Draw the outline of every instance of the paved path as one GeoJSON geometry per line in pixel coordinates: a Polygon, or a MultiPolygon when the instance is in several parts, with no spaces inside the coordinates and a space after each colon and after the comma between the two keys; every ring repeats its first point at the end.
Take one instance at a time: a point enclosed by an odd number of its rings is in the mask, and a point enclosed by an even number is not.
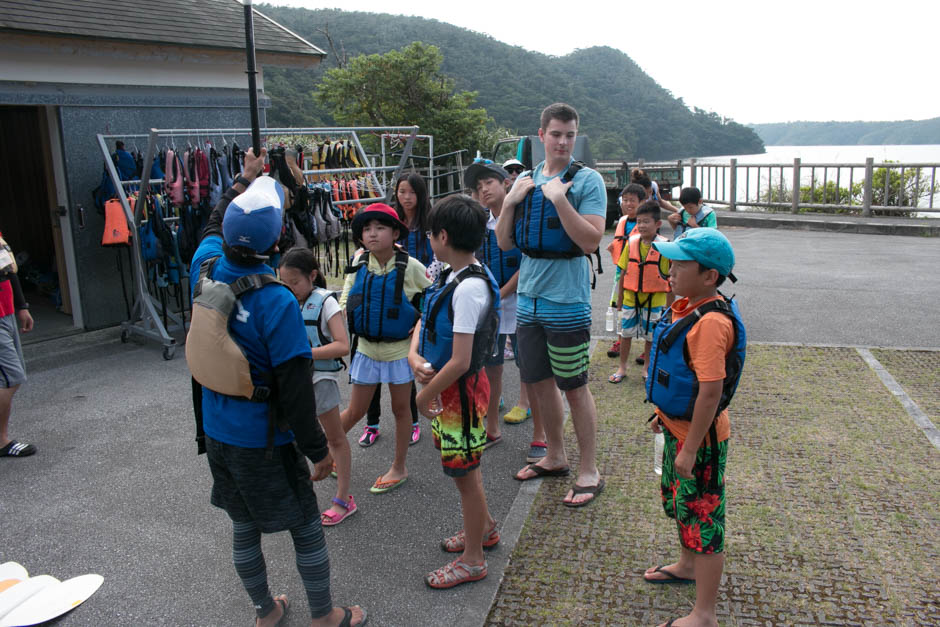
{"type": "MultiPolygon", "coordinates": [[[[3,496],[0,505],[4,536],[0,561],[19,560],[34,574],[47,573],[63,578],[96,571],[107,581],[91,601],[58,623],[62,625],[227,625],[248,623],[251,610],[231,565],[228,519],[208,504],[209,478],[204,459],[194,455],[187,372],[183,358],[165,362],[154,344],[119,344],[116,331],[104,331],[26,347],[30,380],[15,397],[13,433],[38,444],[41,453],[27,460],[0,460],[3,496]]],[[[460,527],[457,492],[442,473],[428,438],[409,451],[410,481],[399,491],[380,496],[368,495],[367,486],[386,469],[391,457],[390,421],[384,420],[385,434],[371,450],[354,446],[353,491],[363,510],[340,527],[327,530],[333,569],[333,589],[337,602],[365,604],[375,625],[428,625],[479,624],[484,621],[537,484],[519,484],[508,477],[520,466],[532,425],[505,428],[506,441],[485,455],[484,475],[490,506],[504,526],[504,542],[489,554],[490,577],[484,582],[445,592],[427,590],[420,577],[446,560],[437,542],[460,527]]],[[[737,250],[740,283],[731,289],[741,300],[752,340],[899,346],[940,346],[940,325],[935,324],[940,281],[934,272],[940,258],[935,239],[731,229],[727,231],[737,250]]],[[[305,625],[305,605],[287,533],[265,538],[271,586],[299,601],[288,625],[305,625]]],[[[595,293],[595,334],[603,335],[603,308],[613,279],[609,257],[595,293]]],[[[519,378],[514,365],[507,366],[507,405],[514,402],[519,378]]],[[[322,506],[327,503],[332,485],[328,479],[318,491],[322,506]]]]}

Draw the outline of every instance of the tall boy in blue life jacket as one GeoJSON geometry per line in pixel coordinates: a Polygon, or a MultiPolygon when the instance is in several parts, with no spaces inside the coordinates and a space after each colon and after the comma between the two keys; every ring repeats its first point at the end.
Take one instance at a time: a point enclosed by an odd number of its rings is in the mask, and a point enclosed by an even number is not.
{"type": "Polygon", "coordinates": [[[662,466],[661,493],[665,514],[676,521],[681,549],[678,562],[645,570],[644,580],[653,584],[696,584],[696,601],[690,615],[666,623],[670,625],[717,625],[715,605],[724,562],[725,520],[724,482],[730,430],[727,408],[737,386],[743,366],[746,346],[745,330],[735,301],[725,299],[717,290],[727,277],[733,279],[734,253],[729,240],[716,229],[699,228],[675,242],[655,242],[652,246],[671,261],[670,282],[673,291],[680,295],[655,329],[647,386],[647,398],[657,406],[651,424],[654,433],[665,432],[665,446],[662,466]]]}
{"type": "MultiPolygon", "coordinates": [[[[519,270],[522,254],[518,249],[503,251],[498,246],[495,228],[507,191],[503,181],[509,176],[504,169],[494,163],[474,163],[464,173],[464,184],[466,188],[477,191],[481,203],[489,212],[486,231],[477,258],[491,271],[500,289],[501,310],[499,335],[496,352],[485,361],[486,373],[490,383],[490,403],[487,413],[487,447],[495,445],[502,440],[498,413],[502,394],[502,377],[505,358],[504,348],[508,337],[513,353],[517,353],[516,327],[517,323],[516,310],[519,270]]],[[[528,384],[520,383],[519,403],[506,414],[505,421],[511,425],[523,422],[532,415],[528,398],[528,384]]],[[[544,456],[547,446],[540,416],[535,416],[533,423],[533,437],[526,458],[532,463],[544,456]]]]}
{"type": "Polygon", "coordinates": [[[282,226],[284,191],[272,178],[260,175],[266,150],[257,158],[250,149],[245,155],[243,172],[214,208],[192,261],[191,276],[201,278],[193,283],[193,320],[187,340],[187,360],[194,377],[194,404],[205,431],[201,447],[207,456],[213,480],[211,503],[227,512],[233,524],[233,563],[256,610],[256,626],[279,625],[289,606],[286,595],[271,596],[261,546],[261,534],[290,530],[314,625],[363,624],[367,617],[359,606],[344,608],[332,606],[328,555],[312,481],[326,478],[332,465],[326,438],[317,420],[312,377],[312,357],[301,312],[291,291],[275,279],[273,270],[265,262],[275,253],[282,226]],[[232,316],[213,322],[217,308],[224,301],[232,316]],[[208,306],[196,303],[212,294],[220,299],[208,306]],[[221,355],[219,347],[234,343],[229,352],[221,355]],[[312,478],[304,456],[315,464],[312,478]],[[238,387],[239,394],[221,393],[238,387]]]}
{"type": "Polygon", "coordinates": [[[487,574],[487,565],[483,552],[484,547],[493,547],[499,540],[497,524],[488,510],[479,463],[487,440],[483,416],[489,403],[490,386],[482,365],[494,349],[499,325],[499,289],[493,275],[473,256],[481,244],[486,228],[486,213],[477,202],[465,195],[452,195],[437,203],[429,214],[430,240],[436,258],[450,265],[427,291],[423,316],[416,328],[409,353],[409,363],[418,382],[424,385],[416,397],[419,411],[432,419],[432,434],[435,445],[440,449],[444,473],[452,477],[460,494],[464,528],[440,544],[446,552],[461,553],[459,558],[426,575],[425,581],[431,588],[447,588],[484,578],[487,574]],[[430,409],[433,400],[437,408],[430,409]]]}
{"type": "Polygon", "coordinates": [[[496,229],[499,247],[505,251],[518,247],[524,253],[519,272],[517,317],[518,363],[522,381],[533,385],[534,393],[529,396],[534,412],[542,416],[549,446],[545,458],[520,470],[514,477],[521,482],[543,476],[566,476],[570,474],[563,438],[563,407],[553,389],[555,385],[564,392],[569,404],[580,451],[580,466],[576,481],[562,501],[568,507],[581,507],[591,502],[605,486],[596,466],[596,406],[587,384],[591,319],[591,270],[588,255],[596,250],[603,235],[606,216],[606,191],[601,174],[572,160],[578,129],[578,114],[572,106],[558,102],[543,109],[538,135],[545,148],[546,159],[529,174],[520,175],[504,202],[496,229]]]}

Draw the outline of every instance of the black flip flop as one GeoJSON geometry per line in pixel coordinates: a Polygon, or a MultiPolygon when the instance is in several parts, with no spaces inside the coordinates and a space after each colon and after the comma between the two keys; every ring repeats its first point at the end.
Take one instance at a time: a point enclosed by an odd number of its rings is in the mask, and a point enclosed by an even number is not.
{"type": "Polygon", "coordinates": [[[38,451],[35,446],[31,444],[25,444],[12,440],[7,445],[0,449],[0,457],[26,457],[34,454],[38,451]]]}
{"type": "Polygon", "coordinates": [[[603,490],[605,483],[604,479],[600,479],[597,485],[591,486],[582,486],[574,485],[572,488],[572,497],[582,494],[591,494],[592,498],[586,501],[580,502],[569,502],[563,501],[564,505],[572,508],[583,507],[593,502],[596,498],[603,490]]]}
{"type": "Polygon", "coordinates": [[[513,475],[513,477],[518,481],[526,481],[544,477],[564,477],[570,475],[570,467],[567,466],[554,469],[547,469],[533,463],[528,465],[513,475]],[[535,476],[524,478],[519,478],[517,475],[527,469],[535,473],[535,476]]]}
{"type": "Polygon", "coordinates": [[[643,578],[647,583],[654,584],[695,584],[695,579],[691,579],[679,577],[664,569],[664,566],[658,566],[654,571],[666,575],[669,579],[649,579],[644,576],[643,578]]]}
{"type": "MultiPolygon", "coordinates": [[[[344,613],[344,617],[342,621],[339,625],[339,627],[352,627],[351,623],[352,617],[352,610],[348,607],[342,607],[344,613]]],[[[363,627],[367,622],[367,614],[365,610],[361,608],[363,613],[363,617],[362,620],[357,627],[363,627]]]]}

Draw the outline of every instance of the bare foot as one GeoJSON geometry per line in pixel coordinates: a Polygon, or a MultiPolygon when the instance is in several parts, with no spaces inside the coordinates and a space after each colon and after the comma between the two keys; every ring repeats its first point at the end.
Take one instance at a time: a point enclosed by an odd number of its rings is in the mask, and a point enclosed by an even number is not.
{"type": "Polygon", "coordinates": [[[289,603],[286,595],[281,594],[274,597],[275,604],[274,609],[262,618],[256,618],[256,627],[273,627],[279,623],[286,613],[289,606],[289,603]]]}
{"type": "Polygon", "coordinates": [[[329,614],[319,619],[314,619],[311,624],[311,627],[336,627],[342,623],[346,615],[347,610],[351,614],[350,623],[353,626],[362,625],[365,621],[366,613],[359,605],[346,608],[340,607],[334,607],[329,614]]]}

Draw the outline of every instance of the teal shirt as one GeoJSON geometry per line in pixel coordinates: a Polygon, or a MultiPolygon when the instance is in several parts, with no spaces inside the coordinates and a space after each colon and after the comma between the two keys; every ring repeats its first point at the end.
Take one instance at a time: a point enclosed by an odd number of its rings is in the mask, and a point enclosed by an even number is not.
{"type": "MultiPolygon", "coordinates": [[[[520,266],[518,292],[531,298],[542,298],[561,303],[590,303],[591,268],[589,259],[585,256],[569,259],[557,259],[533,258],[523,255],[520,266]]],[[[568,195],[569,201],[580,215],[606,216],[607,197],[603,177],[594,170],[586,167],[576,173],[568,195]]],[[[536,166],[531,174],[536,185],[542,185],[562,174],[551,177],[545,176],[542,172],[545,162],[543,161],[536,166]]]]}

